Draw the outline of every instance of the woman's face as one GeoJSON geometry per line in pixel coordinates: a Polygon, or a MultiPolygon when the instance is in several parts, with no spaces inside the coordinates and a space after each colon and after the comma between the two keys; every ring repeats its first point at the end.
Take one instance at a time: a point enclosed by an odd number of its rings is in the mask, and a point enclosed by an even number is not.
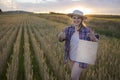
{"type": "Polygon", "coordinates": [[[80,22],[81,24],[82,18],[82,17],[75,15],[73,16],[72,17],[73,25],[75,26],[79,26],[80,22]]]}

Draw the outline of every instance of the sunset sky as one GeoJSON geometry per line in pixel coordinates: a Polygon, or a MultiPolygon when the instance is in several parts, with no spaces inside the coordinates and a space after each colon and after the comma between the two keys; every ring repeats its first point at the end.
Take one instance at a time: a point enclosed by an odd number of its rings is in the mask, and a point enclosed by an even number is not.
{"type": "Polygon", "coordinates": [[[28,11],[38,13],[47,13],[51,12],[66,13],[70,13],[74,10],[76,9],[80,10],[84,12],[84,14],[107,14],[120,15],[120,0],[0,0],[0,9],[2,9],[2,11],[20,10],[28,11]]]}

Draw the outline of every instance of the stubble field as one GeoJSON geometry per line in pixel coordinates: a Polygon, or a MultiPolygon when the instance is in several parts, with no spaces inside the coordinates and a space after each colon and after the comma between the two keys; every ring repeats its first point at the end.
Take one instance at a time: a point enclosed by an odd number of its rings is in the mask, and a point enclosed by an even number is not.
{"type": "MultiPolygon", "coordinates": [[[[64,43],[59,43],[55,35],[59,32],[65,27],[69,25],[70,25],[70,20],[67,16],[63,15],[47,14],[1,14],[0,17],[0,80],[70,80],[70,72],[68,64],[64,65],[63,61],[64,51],[63,52],[64,47],[64,43]]],[[[81,79],[84,80],[120,80],[120,19],[118,15],[118,17],[112,16],[88,16],[88,22],[86,23],[90,28],[94,29],[96,33],[100,34],[99,46],[98,50],[97,59],[95,65],[89,65],[86,70],[83,71],[81,75],[81,79]]]]}

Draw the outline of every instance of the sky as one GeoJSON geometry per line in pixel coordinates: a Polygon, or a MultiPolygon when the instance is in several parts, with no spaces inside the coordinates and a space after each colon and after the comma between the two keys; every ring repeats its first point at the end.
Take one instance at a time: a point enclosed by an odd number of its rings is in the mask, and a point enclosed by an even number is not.
{"type": "Polygon", "coordinates": [[[75,10],[80,10],[85,14],[105,14],[116,15],[120,15],[120,0],[0,0],[0,9],[2,9],[2,11],[6,11],[21,10],[28,11],[36,13],[47,13],[51,12],[64,13],[72,13],[74,9],[75,10]]]}

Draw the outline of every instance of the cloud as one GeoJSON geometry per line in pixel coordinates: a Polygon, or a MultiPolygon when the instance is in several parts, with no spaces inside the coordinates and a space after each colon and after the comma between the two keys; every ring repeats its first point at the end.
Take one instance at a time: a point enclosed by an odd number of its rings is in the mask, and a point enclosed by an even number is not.
{"type": "Polygon", "coordinates": [[[2,8],[4,10],[9,10],[13,9],[13,10],[17,8],[17,4],[11,0],[2,0],[4,1],[0,1],[0,8],[2,8]]]}
{"type": "Polygon", "coordinates": [[[65,12],[65,11],[69,12],[74,9],[88,9],[92,11],[94,13],[119,13],[120,15],[120,8],[119,6],[120,0],[17,0],[13,2],[13,0],[2,0],[2,1],[0,0],[0,7],[3,11],[8,10],[23,10],[37,12],[52,12],[50,11],[59,12],[65,12]]]}
{"type": "Polygon", "coordinates": [[[70,8],[70,5],[67,5],[64,3],[61,4],[56,2],[45,2],[47,3],[42,4],[44,3],[17,3],[17,8],[19,9],[26,10],[30,10],[38,12],[51,12],[49,11],[59,12],[61,10],[65,9],[70,8]],[[22,5],[22,6],[21,7],[21,5],[22,5]]]}

